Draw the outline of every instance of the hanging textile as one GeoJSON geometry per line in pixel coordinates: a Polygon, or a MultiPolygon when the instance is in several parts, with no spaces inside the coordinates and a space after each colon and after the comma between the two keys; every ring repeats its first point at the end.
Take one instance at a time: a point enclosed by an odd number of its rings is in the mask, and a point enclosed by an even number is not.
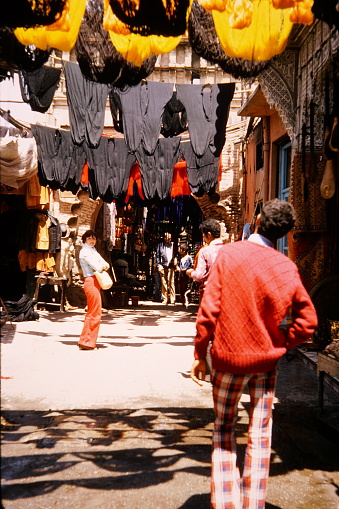
{"type": "Polygon", "coordinates": [[[180,147],[181,153],[187,164],[187,173],[189,185],[192,193],[198,196],[201,196],[205,193],[211,192],[215,187],[218,181],[219,173],[220,157],[214,156],[208,147],[206,151],[202,156],[197,156],[190,141],[182,141],[180,147]]]}
{"type": "Polygon", "coordinates": [[[129,199],[129,197],[133,197],[134,195],[134,187],[136,187],[138,194],[139,198],[142,200],[146,199],[145,198],[143,192],[142,186],[142,182],[140,168],[138,161],[132,165],[130,172],[130,175],[128,183],[128,186],[125,199],[125,203],[128,203],[129,199]]]}
{"type": "Polygon", "coordinates": [[[161,121],[165,106],[172,96],[173,92],[173,84],[169,83],[160,83],[149,81],[145,83],[144,91],[146,95],[145,103],[145,109],[142,113],[142,133],[143,147],[148,154],[152,154],[155,150],[159,137],[161,129],[161,121]]]}
{"type": "Polygon", "coordinates": [[[71,62],[66,62],[64,66],[64,72],[66,79],[66,89],[70,120],[70,128],[73,141],[80,146],[86,138],[88,145],[94,147],[98,146],[103,131],[105,111],[109,88],[106,84],[92,82],[86,79],[82,74],[78,65],[71,62]]]}
{"type": "Polygon", "coordinates": [[[68,0],[69,10],[59,21],[58,26],[52,27],[46,27],[30,28],[26,29],[22,28],[17,28],[14,32],[15,35],[20,42],[25,45],[33,45],[40,49],[45,50],[48,48],[55,48],[68,53],[74,47],[78,34],[82,18],[84,14],[86,5],[86,0],[68,0]]]}
{"type": "Polygon", "coordinates": [[[130,62],[125,61],[122,71],[119,77],[113,85],[117,87],[134,86],[143,80],[147,78],[153,71],[155,67],[157,56],[153,54],[142,62],[140,66],[137,66],[130,62]]]}
{"type": "Polygon", "coordinates": [[[8,66],[13,68],[16,67],[29,71],[33,71],[40,68],[48,60],[51,49],[44,51],[33,46],[25,46],[18,41],[10,28],[2,28],[0,31],[0,61],[6,62],[8,66]]]}
{"type": "Polygon", "coordinates": [[[157,144],[161,129],[161,121],[165,106],[172,96],[173,90],[173,84],[169,83],[160,83],[149,81],[145,81],[133,87],[122,89],[114,87],[110,94],[110,103],[113,116],[117,129],[124,132],[127,146],[133,153],[140,145],[143,140],[143,150],[149,154],[153,153],[157,144]],[[122,130],[120,118],[122,119],[122,130]]]}
{"type": "Polygon", "coordinates": [[[79,189],[81,182],[82,171],[86,160],[86,154],[84,145],[79,146],[74,144],[70,131],[58,130],[56,142],[57,152],[54,162],[54,177],[56,182],[58,183],[61,190],[66,190],[70,191],[75,195],[79,189]]]}
{"type": "Polygon", "coordinates": [[[65,8],[66,0],[46,0],[33,2],[30,0],[8,0],[0,2],[0,26],[13,28],[20,27],[32,27],[40,25],[49,25],[57,21],[61,16],[62,12],[65,8]]]}
{"type": "Polygon", "coordinates": [[[171,138],[160,138],[156,146],[154,153],[150,155],[145,151],[143,144],[136,150],[136,156],[140,166],[140,170],[142,178],[142,188],[146,201],[157,197],[161,200],[169,196],[172,184],[173,176],[173,169],[175,164],[179,161],[181,156],[179,151],[180,141],[179,137],[171,138]]]}
{"type": "Polygon", "coordinates": [[[197,156],[201,156],[206,152],[208,145],[214,155],[219,155],[224,145],[226,128],[230,104],[234,93],[235,83],[228,83],[217,85],[189,85],[177,84],[176,86],[178,99],[182,102],[186,109],[188,120],[188,126],[192,147],[197,156]]]}
{"type": "Polygon", "coordinates": [[[196,54],[211,63],[216,64],[223,70],[237,79],[255,77],[268,67],[270,61],[268,60],[259,62],[250,60],[245,60],[241,58],[232,58],[225,53],[219,42],[215,28],[212,15],[208,12],[195,1],[193,3],[188,22],[188,35],[191,47],[196,54]]]}
{"type": "Polygon", "coordinates": [[[103,29],[103,4],[101,0],[89,0],[86,6],[86,10],[79,31],[77,40],[75,46],[75,50],[81,71],[86,78],[93,81],[101,83],[112,84],[118,79],[121,73],[125,60],[119,52],[114,47],[107,31],[103,29]]]}
{"type": "Polygon", "coordinates": [[[184,35],[186,28],[186,22],[190,7],[190,0],[173,0],[169,1],[157,0],[108,0],[113,13],[131,32],[138,33],[145,36],[154,35],[159,35],[169,37],[175,37],[184,35]]]}
{"type": "Polygon", "coordinates": [[[58,130],[56,129],[38,125],[31,125],[32,132],[36,141],[37,147],[37,152],[39,164],[38,167],[39,180],[42,186],[51,187],[51,189],[58,189],[59,187],[58,183],[56,183],[54,167],[55,163],[55,158],[58,151],[56,142],[57,143],[58,130]]]}
{"type": "Polygon", "coordinates": [[[172,198],[185,195],[190,195],[191,191],[189,185],[187,173],[187,166],[185,161],[182,158],[179,162],[174,165],[173,180],[170,195],[172,198]]]}
{"type": "Polygon", "coordinates": [[[39,165],[38,170],[39,179],[41,184],[55,190],[58,189],[71,191],[75,194],[79,189],[81,181],[82,172],[86,158],[86,154],[83,146],[78,146],[73,143],[70,132],[33,124],[31,128],[37,144],[39,165]]]}
{"type": "Polygon", "coordinates": [[[16,189],[24,185],[31,177],[37,173],[38,169],[37,146],[34,138],[24,138],[18,137],[6,136],[0,139],[0,175],[1,183],[16,189]]]}
{"type": "Polygon", "coordinates": [[[39,179],[37,173],[31,177],[27,183],[26,188],[26,196],[25,200],[27,208],[37,209],[39,208],[43,209],[49,207],[49,189],[46,187],[40,185],[39,179]]]}
{"type": "Polygon", "coordinates": [[[174,50],[181,40],[181,36],[177,37],[167,37],[152,35],[145,37],[138,34],[130,34],[124,35],[118,34],[110,30],[109,33],[111,40],[114,46],[122,55],[126,60],[135,64],[136,66],[140,66],[145,59],[149,58],[152,54],[157,55],[170,52],[170,51],[174,50]]]}
{"type": "Polygon", "coordinates": [[[19,80],[21,91],[23,101],[30,104],[32,110],[44,113],[49,109],[54,96],[54,94],[60,80],[61,70],[52,67],[44,66],[32,72],[21,70],[19,73],[19,80]]]}
{"type": "Polygon", "coordinates": [[[161,134],[165,137],[169,137],[176,136],[187,130],[188,126],[187,119],[187,114],[185,109],[182,103],[178,100],[176,91],[174,91],[171,98],[167,103],[164,110],[162,117],[161,124],[161,134]]]}
{"type": "Polygon", "coordinates": [[[141,142],[142,132],[142,115],[145,111],[145,106],[142,102],[142,90],[145,86],[144,81],[132,87],[126,87],[121,89],[114,87],[110,95],[116,96],[115,103],[121,105],[122,119],[123,130],[126,143],[130,151],[133,152],[137,149],[141,142]]]}
{"type": "Polygon", "coordinates": [[[339,31],[339,11],[337,7],[338,3],[338,0],[328,0],[325,2],[322,0],[314,0],[312,11],[315,17],[327,23],[331,29],[334,25],[339,31]]]}
{"type": "Polygon", "coordinates": [[[136,159],[134,155],[130,153],[123,138],[110,138],[102,136],[98,147],[94,149],[87,147],[85,149],[89,167],[94,171],[94,187],[90,189],[91,193],[100,197],[108,204],[126,192],[131,168],[136,159]]]}
{"type": "Polygon", "coordinates": [[[294,23],[290,19],[291,9],[275,9],[270,0],[253,0],[250,4],[252,12],[245,9],[230,13],[226,10],[222,12],[216,10],[212,10],[212,14],[216,32],[222,47],[226,54],[231,57],[260,61],[267,60],[280,53],[285,49],[288,37],[294,23]]]}
{"type": "Polygon", "coordinates": [[[103,240],[106,241],[106,246],[109,251],[112,251],[115,245],[115,236],[116,230],[115,230],[117,211],[116,204],[113,202],[109,203],[103,203],[103,240]]]}

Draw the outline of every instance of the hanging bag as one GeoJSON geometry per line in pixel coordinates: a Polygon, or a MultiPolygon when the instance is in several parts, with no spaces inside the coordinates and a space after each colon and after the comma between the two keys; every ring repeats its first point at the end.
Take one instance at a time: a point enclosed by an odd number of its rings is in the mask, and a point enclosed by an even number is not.
{"type": "Polygon", "coordinates": [[[107,271],[103,270],[105,271],[99,272],[100,271],[95,271],[94,274],[96,277],[101,288],[101,289],[106,290],[110,289],[113,284],[113,282],[110,276],[107,271]]]}

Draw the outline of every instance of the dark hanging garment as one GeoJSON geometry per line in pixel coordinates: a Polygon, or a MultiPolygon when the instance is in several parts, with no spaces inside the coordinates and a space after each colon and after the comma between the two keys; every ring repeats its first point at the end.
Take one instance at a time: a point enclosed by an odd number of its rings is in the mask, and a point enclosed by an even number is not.
{"type": "Polygon", "coordinates": [[[32,72],[21,70],[19,73],[19,79],[22,97],[23,101],[30,104],[32,110],[44,113],[47,111],[50,106],[54,96],[54,94],[60,80],[61,70],[52,67],[44,66],[32,72]]]}
{"type": "Polygon", "coordinates": [[[197,195],[201,195],[209,192],[213,190],[218,182],[220,158],[213,155],[209,148],[208,148],[203,156],[197,156],[194,151],[190,142],[181,142],[180,149],[182,156],[185,159],[187,167],[187,173],[189,185],[192,193],[197,195]]]}
{"type": "Polygon", "coordinates": [[[48,214],[48,216],[50,219],[51,223],[48,229],[49,239],[49,253],[53,253],[54,254],[60,251],[61,247],[61,230],[60,225],[58,219],[48,214]]]}
{"type": "Polygon", "coordinates": [[[114,84],[117,87],[134,86],[141,82],[142,80],[147,78],[154,70],[157,58],[156,54],[151,56],[144,60],[140,67],[126,60],[122,68],[122,71],[120,76],[114,84]]]}
{"type": "Polygon", "coordinates": [[[48,186],[52,189],[58,189],[59,185],[55,176],[55,164],[58,151],[59,137],[59,130],[48,127],[39,125],[31,125],[32,132],[36,141],[37,146],[38,162],[39,160],[38,170],[39,180],[41,185],[48,186]]]}
{"type": "Polygon", "coordinates": [[[174,165],[179,161],[181,156],[180,151],[180,138],[163,138],[159,139],[154,153],[150,156],[143,148],[143,143],[136,152],[137,159],[139,163],[142,180],[143,193],[146,200],[152,199],[157,197],[161,200],[169,196],[173,179],[174,165]]]}
{"type": "Polygon", "coordinates": [[[235,83],[230,84],[212,85],[190,85],[176,84],[177,98],[182,102],[186,110],[188,119],[188,126],[192,147],[197,156],[203,156],[209,145],[213,153],[219,155],[222,149],[225,139],[225,131],[228,118],[229,107],[234,93],[235,83]]]}
{"type": "Polygon", "coordinates": [[[161,0],[140,0],[138,3],[133,0],[109,0],[113,13],[134,33],[138,33],[145,36],[152,35],[161,35],[167,37],[176,37],[184,34],[186,30],[186,22],[187,12],[190,7],[190,0],[173,0],[170,2],[165,2],[161,0]]]}
{"type": "Polygon", "coordinates": [[[127,146],[132,153],[139,147],[142,136],[142,105],[141,101],[142,87],[146,84],[140,83],[131,87],[126,87],[122,89],[114,87],[112,93],[114,97],[117,96],[117,104],[121,103],[123,130],[127,146]]]}
{"type": "Polygon", "coordinates": [[[123,133],[122,109],[122,106],[120,96],[113,91],[115,90],[111,90],[109,94],[109,99],[111,115],[112,115],[113,123],[114,127],[117,132],[123,133]]]}
{"type": "Polygon", "coordinates": [[[174,91],[171,98],[167,103],[164,110],[162,117],[162,123],[161,134],[165,137],[169,137],[176,136],[184,132],[188,127],[187,118],[187,114],[185,109],[182,103],[178,100],[176,91],[174,91]]]}
{"type": "Polygon", "coordinates": [[[68,131],[59,130],[59,140],[58,151],[55,163],[55,177],[60,185],[60,189],[70,191],[74,194],[79,190],[81,180],[82,170],[86,159],[86,155],[84,145],[79,146],[73,143],[71,133],[68,131]]]}
{"type": "Polygon", "coordinates": [[[14,73],[14,68],[24,69],[28,71],[33,71],[39,68],[46,63],[49,57],[51,50],[45,51],[39,49],[32,46],[26,46],[21,44],[15,36],[10,28],[0,28],[0,60],[7,63],[14,73]]]}
{"type": "MultiPolygon", "coordinates": [[[[215,28],[213,18],[210,12],[206,10],[194,0],[191,9],[188,21],[188,35],[190,44],[195,53],[199,56],[205,59],[212,64],[216,64],[227,73],[238,79],[255,77],[268,67],[271,61],[270,60],[262,61],[252,61],[239,58],[229,57],[224,51],[220,44],[215,28]]],[[[331,0],[333,3],[337,0],[331,0]]],[[[319,1],[324,4],[323,0],[319,1]]]]}
{"type": "Polygon", "coordinates": [[[66,4],[66,0],[48,0],[32,2],[31,0],[2,0],[0,3],[0,26],[15,28],[20,27],[30,28],[40,25],[50,25],[59,19],[66,4]]]}
{"type": "Polygon", "coordinates": [[[58,189],[67,190],[76,193],[80,185],[82,169],[86,158],[84,148],[73,143],[70,132],[39,125],[30,125],[37,144],[38,160],[39,161],[38,170],[39,180],[41,185],[48,186],[54,190],[58,189]]]}
{"type": "Polygon", "coordinates": [[[315,0],[312,7],[312,11],[317,19],[319,19],[327,23],[331,29],[334,25],[338,31],[339,29],[339,17],[338,0],[328,0],[325,2],[322,0],[315,0]]]}
{"type": "Polygon", "coordinates": [[[211,100],[212,104],[211,119],[211,136],[209,146],[212,153],[216,156],[219,157],[224,146],[226,138],[226,127],[228,119],[230,106],[234,93],[235,87],[235,83],[226,83],[222,84],[212,85],[212,96],[211,100]]]}
{"type": "Polygon", "coordinates": [[[145,93],[141,95],[141,100],[143,101],[142,108],[142,118],[143,122],[142,127],[142,133],[143,147],[148,154],[153,154],[157,145],[161,129],[161,120],[166,104],[170,99],[173,93],[173,84],[169,83],[162,83],[147,81],[142,89],[145,93]]]}
{"type": "Polygon", "coordinates": [[[95,181],[95,189],[99,196],[106,191],[108,184],[109,177],[108,162],[108,137],[104,136],[101,136],[100,141],[97,147],[95,148],[88,147],[87,144],[84,145],[85,149],[86,157],[88,166],[91,171],[92,169],[95,181]]]}
{"type": "MultiPolygon", "coordinates": [[[[113,198],[117,198],[126,193],[127,190],[130,172],[132,166],[136,160],[135,154],[133,154],[129,151],[124,139],[120,138],[109,139],[108,148],[108,165],[110,173],[109,174],[109,185],[113,198]]],[[[103,200],[106,201],[104,196],[102,196],[103,200]]]]}
{"type": "Polygon", "coordinates": [[[130,170],[135,161],[135,155],[129,152],[124,139],[122,138],[109,138],[102,135],[99,145],[96,149],[85,147],[86,154],[89,167],[93,172],[95,182],[90,181],[90,194],[97,197],[101,197],[104,201],[109,203],[126,192],[129,178],[130,170]]]}
{"type": "Polygon", "coordinates": [[[66,79],[66,88],[69,111],[71,135],[74,143],[80,146],[86,140],[89,146],[94,148],[98,146],[102,133],[104,125],[105,108],[109,90],[109,86],[105,84],[92,82],[86,79],[82,74],[78,64],[67,62],[64,66],[64,71],[66,79]]]}

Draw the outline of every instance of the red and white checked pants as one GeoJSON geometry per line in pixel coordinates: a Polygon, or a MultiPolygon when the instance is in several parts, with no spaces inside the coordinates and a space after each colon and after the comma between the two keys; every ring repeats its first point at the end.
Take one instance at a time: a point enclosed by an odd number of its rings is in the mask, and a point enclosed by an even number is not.
{"type": "Polygon", "coordinates": [[[271,448],[272,414],[276,377],[276,371],[258,374],[238,375],[226,374],[215,370],[212,375],[214,407],[216,413],[213,435],[211,494],[211,505],[213,509],[264,509],[270,461],[271,448]],[[237,461],[235,428],[238,414],[238,404],[247,384],[249,388],[250,400],[248,439],[246,449],[243,473],[241,477],[237,461]]]}

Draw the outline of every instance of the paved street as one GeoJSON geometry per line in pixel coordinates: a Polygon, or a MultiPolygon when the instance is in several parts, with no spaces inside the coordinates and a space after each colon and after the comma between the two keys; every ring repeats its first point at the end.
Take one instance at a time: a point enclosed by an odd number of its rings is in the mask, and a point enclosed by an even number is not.
{"type": "MultiPolygon", "coordinates": [[[[104,312],[97,351],[79,351],[76,346],[84,318],[84,310],[76,310],[63,313],[40,311],[40,321],[4,325],[1,330],[2,454],[2,504],[5,509],[63,509],[67,508],[98,509],[208,509],[211,438],[213,415],[210,383],[200,388],[189,379],[189,372],[192,361],[196,306],[186,310],[179,306],[163,306],[144,301],[136,308],[116,309],[104,312]]],[[[271,509],[337,509],[339,501],[339,452],[337,436],[317,419],[318,410],[317,375],[292,352],[281,360],[275,409],[271,470],[266,508],[271,509]]],[[[243,455],[248,419],[248,397],[245,393],[241,402],[238,426],[239,456],[243,455]]],[[[331,388],[325,387],[325,411],[333,417],[339,414],[338,396],[331,388]]]]}

